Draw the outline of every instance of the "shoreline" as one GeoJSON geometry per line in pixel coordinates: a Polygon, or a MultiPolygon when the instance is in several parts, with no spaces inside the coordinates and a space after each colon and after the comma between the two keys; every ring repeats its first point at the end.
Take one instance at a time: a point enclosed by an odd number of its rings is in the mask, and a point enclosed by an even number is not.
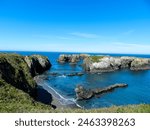
{"type": "Polygon", "coordinates": [[[52,100],[51,105],[56,107],[56,109],[60,109],[73,108],[78,108],[82,109],[81,106],[77,105],[74,101],[67,99],[66,99],[63,97],[52,88],[47,85],[42,79],[42,75],[41,75],[34,77],[34,79],[38,86],[43,87],[41,88],[45,90],[52,95],[52,100]]]}

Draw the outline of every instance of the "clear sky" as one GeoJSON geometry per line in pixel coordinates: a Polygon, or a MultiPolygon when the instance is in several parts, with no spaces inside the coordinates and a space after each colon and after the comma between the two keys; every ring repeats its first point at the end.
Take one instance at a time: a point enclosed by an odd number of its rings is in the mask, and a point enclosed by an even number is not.
{"type": "Polygon", "coordinates": [[[0,0],[0,50],[4,50],[45,51],[56,51],[91,52],[114,53],[135,53],[150,54],[150,0],[0,0]]]}

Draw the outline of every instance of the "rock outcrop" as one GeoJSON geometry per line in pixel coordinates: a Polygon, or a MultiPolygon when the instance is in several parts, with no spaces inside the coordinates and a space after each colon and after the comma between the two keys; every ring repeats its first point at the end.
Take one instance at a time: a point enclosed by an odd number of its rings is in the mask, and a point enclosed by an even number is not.
{"type": "Polygon", "coordinates": [[[128,86],[127,84],[113,84],[115,85],[111,85],[107,87],[103,88],[89,89],[85,89],[83,86],[79,85],[77,86],[75,90],[76,94],[77,100],[86,100],[91,98],[95,96],[95,95],[99,95],[105,93],[110,92],[115,89],[118,88],[122,88],[128,86]]]}
{"type": "Polygon", "coordinates": [[[117,70],[127,68],[133,70],[141,70],[150,69],[150,59],[144,58],[129,57],[125,56],[121,57],[102,56],[91,56],[89,57],[84,59],[83,64],[84,69],[85,71],[94,72],[108,72],[117,70]]]}
{"type": "Polygon", "coordinates": [[[79,54],[79,57],[82,59],[84,59],[90,56],[89,54],[79,54]]]}
{"type": "Polygon", "coordinates": [[[49,68],[49,63],[47,58],[42,56],[37,55],[29,56],[27,61],[27,57],[22,56],[17,54],[4,53],[0,53],[0,107],[0,112],[38,112],[36,111],[42,112],[42,110],[49,110],[53,107],[54,108],[51,104],[51,102],[52,98],[50,93],[46,92],[41,86],[40,90],[39,87],[35,81],[33,75],[34,77],[35,73],[34,74],[31,72],[41,73],[49,68]],[[39,95],[39,91],[43,91],[41,93],[45,92],[44,95],[48,97],[48,101],[44,100],[43,102],[43,95],[39,95]],[[34,67],[36,67],[34,71],[33,71],[34,67]],[[44,104],[49,104],[47,105],[44,104]]]}
{"type": "Polygon", "coordinates": [[[33,55],[29,56],[25,56],[25,58],[24,58],[29,68],[32,75],[33,76],[39,75],[40,74],[44,72],[49,69],[50,69],[51,65],[51,64],[47,57],[39,55],[33,55]]]}
{"type": "Polygon", "coordinates": [[[71,58],[71,55],[67,55],[63,54],[61,55],[60,55],[57,61],[60,63],[63,63],[70,62],[71,58]]]}
{"type": "Polygon", "coordinates": [[[0,54],[0,79],[4,80],[6,83],[11,84],[11,85],[28,93],[32,93],[32,92],[36,86],[36,84],[32,77],[28,66],[24,59],[24,57],[20,55],[16,54],[0,54]]]}
{"type": "Polygon", "coordinates": [[[141,70],[145,70],[150,69],[150,60],[148,59],[144,59],[136,58],[136,60],[135,58],[131,64],[131,68],[129,69],[133,70],[137,70],[135,71],[141,70]]]}
{"type": "Polygon", "coordinates": [[[49,69],[51,65],[47,58],[43,56],[37,55],[27,56],[25,57],[17,54],[13,54],[1,53],[0,56],[0,79],[13,86],[30,94],[34,94],[36,86],[37,86],[33,78],[36,74],[40,74],[45,71],[49,69]]]}
{"type": "Polygon", "coordinates": [[[63,55],[60,55],[57,61],[60,63],[70,63],[71,65],[78,64],[76,63],[80,61],[80,60],[85,58],[89,56],[88,54],[68,54],[70,55],[66,54],[61,54],[63,55]]]}

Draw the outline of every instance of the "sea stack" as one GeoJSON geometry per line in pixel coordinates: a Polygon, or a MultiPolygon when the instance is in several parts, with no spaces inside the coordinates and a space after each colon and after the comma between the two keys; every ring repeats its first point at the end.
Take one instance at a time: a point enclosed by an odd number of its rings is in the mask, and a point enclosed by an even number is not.
{"type": "Polygon", "coordinates": [[[120,57],[104,56],[91,56],[86,58],[85,58],[83,62],[83,67],[85,71],[90,72],[95,72],[93,73],[102,72],[109,72],[118,70],[123,69],[127,69],[139,71],[139,70],[143,70],[150,69],[150,59],[146,58],[129,57],[125,56],[120,57]]]}

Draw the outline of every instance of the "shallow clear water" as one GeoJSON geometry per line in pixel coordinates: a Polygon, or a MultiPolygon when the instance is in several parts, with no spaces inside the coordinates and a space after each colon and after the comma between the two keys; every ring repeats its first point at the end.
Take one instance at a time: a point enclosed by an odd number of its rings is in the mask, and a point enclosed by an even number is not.
{"type": "MultiPolygon", "coordinates": [[[[90,74],[85,73],[83,76],[76,76],[70,77],[63,75],[65,74],[73,72],[79,72],[83,71],[79,64],[75,66],[72,66],[68,64],[60,64],[56,62],[56,61],[61,53],[36,52],[16,52],[23,55],[36,54],[41,54],[49,57],[50,60],[53,66],[52,67],[48,72],[44,74],[46,78],[44,82],[46,83],[61,95],[66,98],[69,99],[75,99],[75,93],[74,89],[79,83],[87,88],[94,88],[103,87],[117,83],[127,83],[128,87],[124,88],[120,88],[115,90],[112,92],[104,94],[100,96],[95,97],[89,100],[83,101],[78,101],[77,103],[81,106],[85,108],[91,108],[108,107],[114,105],[124,105],[133,104],[150,103],[150,70],[140,71],[137,72],[128,70],[124,70],[113,72],[108,73],[90,74]],[[59,76],[52,76],[48,74],[52,72],[57,72],[61,75],[59,76]]],[[[150,55],[131,55],[129,56],[145,57],[150,58],[150,55]]],[[[110,54],[110,55],[117,56],[122,56],[120,55],[114,54],[110,54]]],[[[124,56],[126,55],[121,54],[124,56]]]]}

